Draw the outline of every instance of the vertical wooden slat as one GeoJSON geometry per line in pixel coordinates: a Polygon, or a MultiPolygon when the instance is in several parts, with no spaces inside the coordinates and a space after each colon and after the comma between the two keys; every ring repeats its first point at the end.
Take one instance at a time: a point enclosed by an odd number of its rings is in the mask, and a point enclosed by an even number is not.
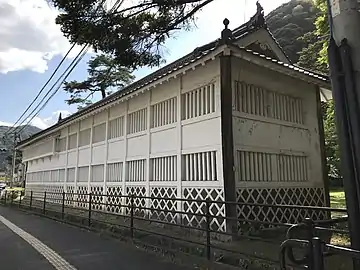
{"type": "Polygon", "coordinates": [[[205,175],[206,180],[208,180],[212,181],[213,179],[211,177],[211,152],[207,152],[206,155],[206,177],[205,175]]]}
{"type": "Polygon", "coordinates": [[[159,104],[160,108],[160,113],[161,117],[160,124],[159,122],[160,126],[161,126],[165,124],[165,105],[163,102],[159,104]]]}
{"type": "Polygon", "coordinates": [[[191,154],[188,155],[189,159],[189,178],[188,180],[192,181],[194,180],[194,176],[193,169],[194,168],[193,155],[191,154]]]}
{"type": "Polygon", "coordinates": [[[265,155],[267,154],[263,153],[258,153],[258,155],[259,159],[258,157],[259,166],[258,164],[259,170],[259,178],[258,180],[262,182],[265,180],[265,155]]]}
{"type": "Polygon", "coordinates": [[[186,99],[187,111],[186,109],[187,114],[186,119],[189,119],[191,116],[192,109],[190,108],[192,108],[191,105],[191,92],[184,94],[186,95],[186,99]]]}
{"type": "Polygon", "coordinates": [[[246,152],[244,153],[245,165],[245,181],[249,181],[251,180],[250,163],[250,152],[246,152]]]}
{"type": "Polygon", "coordinates": [[[168,100],[164,102],[164,124],[162,125],[167,125],[169,120],[169,113],[168,106],[169,102],[168,100]]]}
{"type": "Polygon", "coordinates": [[[206,181],[210,179],[207,179],[206,174],[206,166],[207,164],[206,159],[206,155],[207,153],[205,152],[200,154],[201,158],[201,169],[202,171],[200,179],[202,181],[206,181]]]}
{"type": "Polygon", "coordinates": [[[303,181],[302,177],[301,176],[301,157],[297,157],[297,178],[298,180],[296,181],[303,181]]]}
{"type": "Polygon", "coordinates": [[[198,181],[199,179],[199,170],[198,155],[197,153],[193,153],[195,154],[191,154],[193,155],[194,163],[194,172],[193,170],[194,177],[194,181],[198,181]]]}
{"type": "Polygon", "coordinates": [[[169,168],[170,170],[169,166],[170,168],[170,157],[166,157],[164,158],[165,160],[165,177],[164,181],[168,181],[172,180],[170,178],[169,168]]]}
{"type": "Polygon", "coordinates": [[[164,158],[159,158],[160,168],[160,175],[159,180],[162,181],[164,180],[164,158]]]}
{"type": "Polygon", "coordinates": [[[241,112],[245,112],[245,105],[246,95],[245,90],[246,90],[244,86],[244,83],[241,82],[239,85],[239,91],[240,89],[239,98],[239,111],[241,112]]]}
{"type": "Polygon", "coordinates": [[[211,166],[211,179],[212,181],[216,180],[216,153],[217,152],[214,151],[210,152],[211,166]]]}
{"type": "Polygon", "coordinates": [[[240,162],[241,166],[240,167],[240,172],[241,178],[240,176],[240,181],[245,181],[246,177],[246,163],[244,157],[244,152],[242,151],[239,152],[240,162]]]}
{"type": "Polygon", "coordinates": [[[215,84],[211,84],[211,88],[212,104],[212,109],[211,113],[216,111],[216,107],[215,100],[216,102],[215,97],[215,84]]]}
{"type": "Polygon", "coordinates": [[[156,168],[155,166],[156,171],[156,175],[155,178],[156,176],[156,181],[160,181],[160,161],[159,159],[155,159],[155,164],[156,168]]]}
{"type": "Polygon", "coordinates": [[[159,104],[156,104],[156,109],[155,113],[156,111],[156,115],[155,122],[156,122],[155,127],[158,127],[160,124],[160,108],[159,104]]]}
{"type": "Polygon", "coordinates": [[[172,156],[170,157],[169,158],[169,180],[172,181],[174,180],[173,175],[174,168],[173,165],[174,165],[173,162],[174,157],[172,156]]]}

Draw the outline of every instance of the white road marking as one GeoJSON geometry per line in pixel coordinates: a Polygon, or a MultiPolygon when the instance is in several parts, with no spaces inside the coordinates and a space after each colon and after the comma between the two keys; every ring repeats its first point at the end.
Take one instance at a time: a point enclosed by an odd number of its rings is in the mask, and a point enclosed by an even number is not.
{"type": "Polygon", "coordinates": [[[58,254],[39,240],[25,231],[20,228],[2,216],[0,214],[0,222],[1,222],[5,225],[11,230],[18,235],[27,242],[42,255],[58,270],[75,270],[77,269],[65,260],[58,254]]]}

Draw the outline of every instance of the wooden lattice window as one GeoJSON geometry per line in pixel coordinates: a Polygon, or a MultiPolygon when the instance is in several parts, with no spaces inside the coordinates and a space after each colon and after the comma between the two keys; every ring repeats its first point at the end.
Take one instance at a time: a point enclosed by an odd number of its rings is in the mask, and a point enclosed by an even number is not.
{"type": "Polygon", "coordinates": [[[216,151],[207,151],[209,152],[204,152],[187,154],[183,155],[182,170],[182,177],[184,181],[217,181],[217,166],[216,151]]]}
{"type": "Polygon", "coordinates": [[[150,159],[151,164],[151,168],[150,166],[151,172],[151,176],[150,181],[176,181],[177,177],[177,157],[175,156],[168,156],[164,157],[160,157],[150,159]]]}
{"type": "Polygon", "coordinates": [[[143,131],[147,129],[147,109],[145,108],[128,114],[128,124],[127,128],[128,134],[136,133],[139,132],[143,131]]]}
{"type": "Polygon", "coordinates": [[[153,128],[166,125],[177,122],[176,99],[176,97],[175,97],[153,105],[151,107],[151,127],[153,128]]]}
{"type": "Polygon", "coordinates": [[[91,168],[91,182],[104,182],[104,165],[102,164],[100,165],[92,165],[91,168]]]}
{"type": "Polygon", "coordinates": [[[75,168],[68,168],[67,171],[67,182],[72,183],[76,182],[75,181],[75,168]]]}
{"type": "Polygon", "coordinates": [[[185,93],[181,95],[182,113],[182,120],[184,120],[197,117],[215,112],[216,108],[215,107],[215,84],[210,84],[205,86],[204,86],[189,92],[185,93]]]}
{"type": "Polygon", "coordinates": [[[236,111],[280,120],[294,123],[303,124],[303,110],[302,99],[288,95],[272,91],[250,84],[243,82],[236,82],[235,85],[234,108],[236,111]]]}
{"type": "Polygon", "coordinates": [[[109,120],[108,135],[108,139],[111,139],[121,137],[124,135],[124,116],[117,118],[110,121],[109,120]]]}
{"type": "Polygon", "coordinates": [[[260,152],[246,151],[237,151],[237,177],[238,181],[273,182],[297,182],[308,181],[308,171],[307,156],[291,155],[260,152]]]}
{"type": "Polygon", "coordinates": [[[140,159],[142,160],[137,160],[129,161],[127,162],[127,166],[126,181],[131,182],[141,182],[146,180],[146,168],[145,163],[146,165],[146,160],[144,159],[140,159]]]}
{"type": "Polygon", "coordinates": [[[82,167],[78,167],[78,177],[77,182],[88,182],[89,174],[89,166],[84,166],[82,167]]]}

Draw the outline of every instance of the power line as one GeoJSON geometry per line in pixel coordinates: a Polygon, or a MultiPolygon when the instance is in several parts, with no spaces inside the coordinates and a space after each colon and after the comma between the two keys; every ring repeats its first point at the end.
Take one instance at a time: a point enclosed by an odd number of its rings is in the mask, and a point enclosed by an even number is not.
{"type": "Polygon", "coordinates": [[[75,44],[73,44],[62,59],[50,77],[43,86],[39,92],[30,104],[18,119],[13,125],[5,134],[9,133],[16,125],[20,120],[28,111],[35,102],[39,97],[46,87],[50,82],[55,75],[58,70],[74,47],[75,47],[75,44]]]}
{"type": "MultiPolygon", "coordinates": [[[[26,127],[35,117],[39,115],[39,114],[45,107],[48,103],[54,96],[59,90],[64,82],[74,69],[79,63],[86,54],[89,48],[88,46],[84,46],[77,56],[76,57],[68,67],[53,85],[50,89],[47,94],[48,94],[55,88],[55,89],[52,93],[42,106],[39,109],[27,122],[23,127],[16,131],[17,132],[19,133],[26,128],[26,127]],[[60,83],[59,82],[62,77],[62,79],[60,83]],[[65,75],[66,71],[68,73],[65,75]],[[55,87],[57,85],[56,89],[55,87]]],[[[47,95],[41,100],[41,101],[38,105],[30,114],[30,115],[40,106],[41,102],[45,99],[47,95]]]]}
{"type": "MultiPolygon", "coordinates": [[[[44,90],[53,78],[67,57],[73,49],[75,47],[76,43],[74,43],[67,52],[55,69],[50,77],[43,86],[39,92],[30,104],[21,115],[8,131],[6,131],[4,135],[10,134],[13,133],[16,128],[16,125],[21,119],[27,113],[31,107],[39,97],[44,90]]],[[[117,1],[114,5],[110,10],[110,12],[112,12],[118,8],[123,2],[123,0],[117,0],[117,1]]],[[[43,100],[44,100],[51,90],[50,89],[47,93],[39,103],[37,107],[29,114],[29,116],[37,109],[43,100]]],[[[106,1],[107,0],[102,0],[102,1],[95,11],[96,12],[103,6],[106,1]]],[[[24,118],[18,126],[21,126],[26,120],[26,118],[24,118]]],[[[87,44],[85,45],[84,45],[83,49],[85,49],[88,44],[87,44]]]]}
{"type": "MultiPolygon", "coordinates": [[[[21,129],[16,132],[21,132],[25,128],[27,124],[31,122],[40,112],[48,103],[50,100],[57,92],[60,88],[63,83],[77,65],[80,62],[87,52],[89,48],[89,44],[87,43],[68,67],[62,74],[49,90],[39,103],[28,116],[32,115],[50,93],[51,91],[64,75],[67,71],[68,69],[69,71],[55,90],[45,102],[41,108],[30,118],[24,126],[25,127],[19,128],[21,129]],[[75,60],[77,62],[74,64],[75,60]],[[81,56],[79,55],[82,54],[81,56]],[[72,67],[70,66],[73,65],[72,67]]],[[[110,10],[110,12],[113,12],[117,10],[123,2],[125,0],[117,0],[117,1],[110,10]]],[[[21,123],[20,125],[26,121],[26,119],[24,119],[21,123]]]]}
{"type": "MultiPolygon", "coordinates": [[[[88,50],[88,46],[84,46],[82,49],[67,68],[60,76],[57,80],[48,91],[38,104],[31,112],[29,116],[35,113],[27,122],[23,127],[18,130],[16,130],[17,133],[21,132],[25,128],[27,124],[31,122],[40,112],[48,103],[50,100],[56,93],[60,88],[62,84],[67,78],[73,70],[78,64],[82,59],[84,57],[88,50]],[[42,106],[43,107],[40,107],[41,105],[42,103],[55,87],[59,82],[61,80],[60,84],[59,84],[55,90],[49,97],[42,106]],[[36,112],[35,112],[39,107],[41,108],[36,112]],[[64,73],[68,72],[66,75],[64,73]]],[[[22,123],[26,121],[28,119],[26,119],[22,121],[22,123]]]]}

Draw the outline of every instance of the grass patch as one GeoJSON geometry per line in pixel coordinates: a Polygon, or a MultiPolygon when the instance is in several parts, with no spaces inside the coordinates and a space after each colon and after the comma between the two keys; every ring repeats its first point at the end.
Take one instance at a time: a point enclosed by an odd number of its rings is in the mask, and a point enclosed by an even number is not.
{"type": "Polygon", "coordinates": [[[330,191],[330,204],[332,208],[346,208],[345,193],[343,189],[335,189],[330,191]]]}

